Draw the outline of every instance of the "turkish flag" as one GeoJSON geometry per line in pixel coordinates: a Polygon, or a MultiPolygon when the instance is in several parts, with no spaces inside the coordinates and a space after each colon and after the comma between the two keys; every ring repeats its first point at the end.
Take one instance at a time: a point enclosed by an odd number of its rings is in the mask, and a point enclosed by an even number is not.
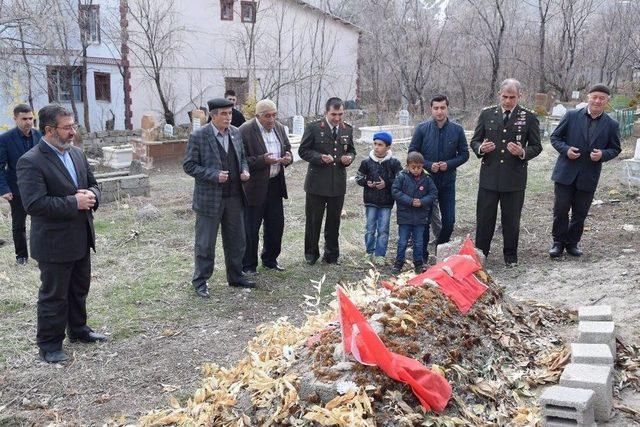
{"type": "Polygon", "coordinates": [[[339,305],[343,347],[346,354],[351,353],[356,360],[363,364],[381,368],[389,377],[408,384],[425,409],[432,409],[438,412],[444,410],[451,396],[452,390],[450,385],[444,377],[432,371],[415,359],[391,352],[384,344],[357,308],[344,293],[339,286],[337,290],[339,305]]]}

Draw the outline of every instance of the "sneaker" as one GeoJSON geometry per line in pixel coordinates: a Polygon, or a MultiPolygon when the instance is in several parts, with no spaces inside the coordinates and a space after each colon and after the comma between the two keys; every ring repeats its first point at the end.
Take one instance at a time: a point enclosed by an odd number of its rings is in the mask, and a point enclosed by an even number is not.
{"type": "Polygon", "coordinates": [[[391,271],[392,276],[393,275],[399,275],[404,265],[404,261],[398,261],[396,260],[391,271]]]}
{"type": "Polygon", "coordinates": [[[21,265],[23,266],[27,264],[28,260],[28,258],[24,257],[17,257],[16,259],[16,263],[17,265],[21,265]]]}

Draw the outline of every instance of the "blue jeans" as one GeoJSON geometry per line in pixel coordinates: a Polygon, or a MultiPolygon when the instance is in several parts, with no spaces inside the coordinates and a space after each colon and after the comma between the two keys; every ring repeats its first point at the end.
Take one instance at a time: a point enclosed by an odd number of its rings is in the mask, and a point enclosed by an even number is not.
{"type": "Polygon", "coordinates": [[[423,263],[424,239],[423,241],[426,226],[423,224],[419,225],[399,224],[398,227],[398,240],[396,262],[404,262],[406,258],[406,253],[409,237],[412,236],[413,240],[413,258],[414,262],[423,263]]]}
{"type": "Polygon", "coordinates": [[[391,208],[381,208],[373,206],[366,206],[366,228],[365,237],[366,253],[382,257],[386,256],[389,234],[391,212],[391,208]]]}
{"type": "MultiPolygon", "coordinates": [[[[437,239],[437,244],[441,244],[449,242],[454,228],[455,218],[455,182],[438,188],[438,202],[441,215],[441,230],[437,239]]],[[[429,227],[425,228],[424,241],[428,243],[429,241],[429,227]]]]}

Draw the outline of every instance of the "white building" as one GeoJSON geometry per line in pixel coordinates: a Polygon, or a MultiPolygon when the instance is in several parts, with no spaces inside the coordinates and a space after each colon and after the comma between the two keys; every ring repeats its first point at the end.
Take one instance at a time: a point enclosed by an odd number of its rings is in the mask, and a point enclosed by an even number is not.
{"type": "MultiPolygon", "coordinates": [[[[174,112],[176,123],[188,122],[187,112],[205,104],[209,98],[222,97],[226,89],[235,89],[241,102],[254,95],[258,99],[269,97],[276,102],[282,115],[322,113],[326,99],[332,95],[348,100],[356,100],[358,93],[358,49],[360,30],[352,24],[299,0],[271,0],[249,1],[227,0],[175,0],[173,12],[162,27],[166,31],[171,28],[176,30],[169,39],[171,47],[165,51],[161,82],[170,109],[174,112]]],[[[140,45],[143,41],[140,23],[133,17],[140,14],[135,5],[135,0],[130,0],[129,24],[133,125],[138,127],[143,114],[154,114],[162,120],[163,112],[155,83],[149,75],[150,60],[140,45]]]]}
{"type": "MultiPolygon", "coordinates": [[[[59,2],[61,9],[59,13],[51,9],[39,20],[37,26],[28,24],[24,31],[25,47],[23,57],[20,43],[16,42],[11,46],[3,45],[1,54],[3,60],[0,66],[0,125],[13,127],[12,110],[17,103],[28,103],[29,85],[32,93],[33,105],[36,110],[51,102],[57,102],[72,110],[71,99],[75,101],[79,124],[84,125],[84,106],[88,103],[91,131],[105,130],[107,121],[112,120],[116,129],[124,129],[124,92],[123,79],[120,69],[120,43],[119,36],[120,13],[118,0],[79,1],[59,2]],[[84,17],[87,44],[86,100],[82,95],[82,46],[78,16],[84,17]],[[27,76],[27,63],[31,74],[31,80],[27,76]]],[[[32,2],[34,8],[40,2],[32,2]]]]}

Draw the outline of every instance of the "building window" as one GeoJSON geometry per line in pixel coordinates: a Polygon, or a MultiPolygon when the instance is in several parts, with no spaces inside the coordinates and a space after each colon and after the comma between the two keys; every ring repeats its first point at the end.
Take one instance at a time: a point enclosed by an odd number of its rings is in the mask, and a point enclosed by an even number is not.
{"type": "Polygon", "coordinates": [[[246,23],[256,23],[256,3],[253,1],[241,1],[241,22],[246,23]]]}
{"type": "Polygon", "coordinates": [[[94,44],[100,44],[100,28],[99,9],[99,5],[89,4],[91,5],[79,5],[79,18],[81,21],[81,27],[83,27],[82,36],[86,42],[94,44]]]}
{"type": "Polygon", "coordinates": [[[95,96],[96,101],[104,101],[111,102],[110,79],[110,73],[94,72],[94,76],[95,96]]]}
{"type": "Polygon", "coordinates": [[[49,102],[70,102],[72,95],[75,102],[82,102],[82,80],[81,67],[61,66],[47,66],[47,73],[49,102]]]}
{"type": "Polygon", "coordinates": [[[222,0],[220,1],[221,13],[221,20],[225,20],[232,21],[233,19],[233,6],[234,0],[222,0]]]}

